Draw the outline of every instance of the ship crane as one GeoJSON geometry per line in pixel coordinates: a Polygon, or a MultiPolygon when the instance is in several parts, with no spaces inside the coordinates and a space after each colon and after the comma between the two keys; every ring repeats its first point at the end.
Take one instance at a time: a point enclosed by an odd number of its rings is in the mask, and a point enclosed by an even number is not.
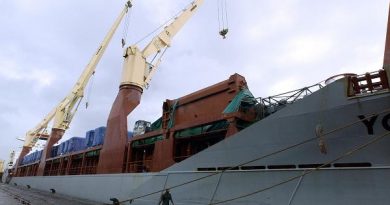
{"type": "Polygon", "coordinates": [[[161,61],[161,59],[167,48],[171,46],[171,41],[178,32],[201,4],[204,0],[196,0],[191,3],[189,7],[184,10],[181,14],[174,18],[173,22],[167,26],[156,36],[148,43],[142,51],[135,45],[129,46],[124,52],[124,62],[121,82],[121,86],[132,85],[139,87],[143,89],[148,87],[152,77],[161,61]],[[147,58],[154,56],[152,60],[148,62],[147,58]]]}
{"type": "Polygon", "coordinates": [[[172,39],[197,10],[199,6],[203,3],[203,0],[195,0],[177,16],[156,36],[146,45],[144,49],[139,49],[137,45],[128,46],[124,51],[124,61],[119,91],[117,96],[113,104],[108,119],[105,140],[100,154],[97,172],[101,174],[106,173],[121,173],[124,159],[123,153],[125,152],[127,141],[127,117],[135,108],[139,104],[143,90],[148,87],[153,75],[158,67],[164,54],[166,49],[170,47],[172,39]],[[149,57],[153,60],[148,61],[149,57]],[[114,159],[112,156],[116,156],[114,159]]]}
{"type": "MultiPolygon", "coordinates": [[[[128,9],[132,7],[131,1],[128,1],[117,18],[97,50],[94,54],[70,92],[57,106],[52,109],[39,124],[26,133],[23,148],[15,167],[17,167],[23,159],[24,156],[30,152],[32,147],[34,147],[36,143],[39,139],[44,139],[48,141],[42,154],[42,159],[46,159],[50,154],[51,149],[54,144],[59,141],[69,126],[77,110],[84,95],[84,91],[92,75],[95,73],[96,67],[104,53],[112,38],[123,18],[128,11],[128,9]],[[48,123],[53,123],[50,135],[47,132],[48,123]]],[[[43,175],[43,171],[45,164],[45,160],[41,160],[38,170],[38,175],[43,175]]]]}

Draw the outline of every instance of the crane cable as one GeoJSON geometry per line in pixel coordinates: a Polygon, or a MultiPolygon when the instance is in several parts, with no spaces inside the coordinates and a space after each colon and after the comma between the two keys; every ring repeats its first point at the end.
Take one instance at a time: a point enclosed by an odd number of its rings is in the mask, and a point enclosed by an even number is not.
{"type": "Polygon", "coordinates": [[[229,31],[228,26],[228,19],[227,4],[226,0],[218,0],[217,3],[218,15],[219,33],[223,38],[224,39],[225,39],[228,32],[229,31]]]}
{"type": "Polygon", "coordinates": [[[143,37],[138,40],[134,43],[136,45],[143,41],[147,38],[151,36],[151,35],[155,33],[162,28],[172,21],[182,13],[184,11],[180,11],[173,16],[164,22],[164,23],[157,27],[149,33],[147,34],[143,37]]]}
{"type": "Polygon", "coordinates": [[[126,44],[127,40],[128,32],[130,26],[131,14],[132,14],[131,11],[132,11],[130,8],[129,10],[126,14],[126,17],[125,18],[123,30],[121,42],[122,46],[122,49],[126,44]]]}
{"type": "MultiPolygon", "coordinates": [[[[151,35],[155,33],[159,30],[164,27],[169,23],[175,19],[183,12],[185,11],[181,10],[174,15],[159,26],[157,27],[153,30],[141,38],[139,40],[135,41],[134,45],[136,45],[143,41],[147,38],[151,36],[151,35]]],[[[192,2],[187,5],[190,5],[194,2],[192,2]]]]}
{"type": "MultiPolygon", "coordinates": [[[[221,174],[227,171],[232,170],[241,166],[270,157],[275,155],[286,151],[300,146],[312,141],[316,140],[319,138],[316,136],[291,145],[290,145],[281,149],[261,156],[238,165],[222,170],[219,172],[212,173],[208,175],[201,177],[179,184],[166,188],[167,189],[171,189],[179,187],[199,181],[216,175],[221,174]]],[[[374,113],[366,117],[349,123],[331,130],[322,134],[322,138],[326,138],[326,136],[341,130],[345,129],[365,120],[366,120],[378,115],[390,112],[390,108],[388,108],[376,113],[374,113]]],[[[160,193],[165,190],[159,190],[157,191],[152,192],[142,195],[138,196],[125,200],[118,202],[120,203],[129,202],[155,194],[160,193]]],[[[370,144],[375,143],[370,141],[370,144]]],[[[385,135],[390,134],[390,133],[386,133],[385,135]]],[[[320,167],[316,169],[319,169],[323,167],[320,167]]],[[[376,140],[377,141],[380,139],[376,140]]]]}
{"type": "MultiPolygon", "coordinates": [[[[123,29],[121,41],[122,47],[123,48],[126,44],[128,34],[128,30],[129,30],[132,11],[130,4],[128,9],[130,9],[126,12],[125,16],[123,29]]],[[[91,81],[89,84],[87,91],[87,95],[85,104],[86,108],[87,109],[89,105],[90,97],[92,92],[94,79],[95,75],[95,70],[92,74],[91,81]]]]}

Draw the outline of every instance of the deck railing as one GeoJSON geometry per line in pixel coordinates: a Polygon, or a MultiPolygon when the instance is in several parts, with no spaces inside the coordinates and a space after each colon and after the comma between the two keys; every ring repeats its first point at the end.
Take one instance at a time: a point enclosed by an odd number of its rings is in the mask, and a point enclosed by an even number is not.
{"type": "Polygon", "coordinates": [[[131,161],[127,163],[127,171],[130,172],[135,172],[139,173],[144,172],[148,172],[152,170],[153,160],[140,160],[138,161],[131,161]]]}
{"type": "Polygon", "coordinates": [[[320,89],[324,87],[323,83],[318,83],[313,85],[299,89],[294,90],[271,96],[263,98],[259,97],[260,98],[256,98],[259,102],[266,106],[277,106],[281,105],[290,104],[307,96],[320,89]]]}
{"type": "Polygon", "coordinates": [[[366,73],[362,75],[349,76],[348,79],[349,79],[348,84],[348,96],[351,97],[374,93],[380,91],[387,90],[389,89],[389,85],[386,72],[385,70],[381,70],[373,72],[370,73],[366,73]]]}

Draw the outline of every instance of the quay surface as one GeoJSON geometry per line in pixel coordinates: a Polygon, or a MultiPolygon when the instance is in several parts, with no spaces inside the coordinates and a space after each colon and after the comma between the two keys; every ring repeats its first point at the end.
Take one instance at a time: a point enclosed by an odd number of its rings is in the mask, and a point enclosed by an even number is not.
{"type": "Polygon", "coordinates": [[[94,202],[67,196],[56,193],[51,193],[49,189],[47,192],[34,189],[28,189],[27,187],[23,187],[9,184],[0,183],[0,205],[19,205],[23,204],[28,205],[77,205],[75,204],[84,205],[95,205],[100,203],[94,202]]]}

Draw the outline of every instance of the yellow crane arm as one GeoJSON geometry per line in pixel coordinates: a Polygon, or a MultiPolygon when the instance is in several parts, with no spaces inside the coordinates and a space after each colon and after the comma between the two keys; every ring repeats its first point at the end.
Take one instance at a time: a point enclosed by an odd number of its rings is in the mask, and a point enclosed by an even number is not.
{"type": "Polygon", "coordinates": [[[48,136],[47,132],[46,134],[46,129],[48,125],[48,124],[54,117],[56,110],[56,108],[54,108],[50,113],[46,115],[44,119],[36,126],[34,128],[27,132],[25,137],[24,144],[25,147],[33,147],[40,137],[41,138],[47,138],[48,136]]]}
{"type": "Polygon", "coordinates": [[[77,110],[77,105],[81,100],[84,94],[84,90],[90,78],[95,71],[96,67],[105,51],[115,32],[124,16],[127,12],[129,7],[131,7],[130,0],[124,8],[116,20],[96,52],[92,57],[89,63],[83,72],[75,85],[69,94],[60,104],[57,108],[56,113],[54,117],[54,121],[53,128],[61,129],[64,130],[68,129],[70,123],[74,115],[77,110]]]}
{"type": "Polygon", "coordinates": [[[136,45],[131,46],[124,50],[124,55],[125,59],[124,62],[122,74],[121,85],[134,85],[143,88],[147,87],[156,69],[161,61],[162,54],[155,63],[151,63],[147,62],[147,58],[153,55],[156,55],[170,46],[172,39],[177,33],[192,16],[196,12],[198,8],[203,2],[203,0],[195,0],[187,7],[168,25],[163,29],[163,31],[153,38],[149,44],[141,51],[140,51],[136,45]]]}
{"type": "Polygon", "coordinates": [[[84,95],[84,90],[92,75],[94,74],[96,67],[104,53],[112,38],[120,23],[125,15],[132,6],[131,1],[128,1],[118,17],[117,18],[102,42],[93,56],[69,94],[35,127],[31,130],[26,133],[25,141],[23,146],[29,147],[33,147],[40,137],[48,137],[48,135],[44,133],[49,123],[54,119],[53,128],[64,130],[68,129],[72,119],[77,110],[79,104],[84,95]]]}

